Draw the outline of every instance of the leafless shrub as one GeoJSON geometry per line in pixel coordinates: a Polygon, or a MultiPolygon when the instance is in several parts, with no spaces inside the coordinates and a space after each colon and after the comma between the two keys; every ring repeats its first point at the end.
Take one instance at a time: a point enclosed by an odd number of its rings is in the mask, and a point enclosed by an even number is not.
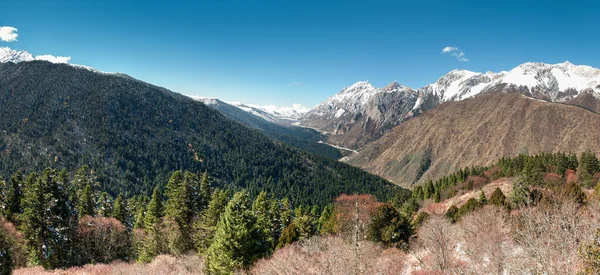
{"type": "Polygon", "coordinates": [[[535,208],[522,209],[514,219],[513,232],[514,238],[526,253],[526,257],[520,257],[522,267],[529,267],[521,272],[532,272],[546,274],[576,274],[580,264],[577,252],[578,247],[593,236],[594,230],[600,226],[597,206],[592,205],[584,207],[571,201],[561,201],[542,205],[535,208]]]}
{"type": "Polygon", "coordinates": [[[424,258],[419,257],[424,269],[434,269],[443,272],[447,271],[455,267],[457,260],[456,256],[454,252],[457,244],[457,235],[456,228],[451,225],[449,221],[442,217],[433,214],[419,229],[418,234],[418,238],[413,249],[417,251],[422,250],[429,252],[424,258]]]}
{"type": "Polygon", "coordinates": [[[389,249],[384,249],[381,245],[366,241],[360,243],[361,254],[364,256],[359,258],[355,257],[355,249],[354,244],[339,237],[333,236],[315,237],[289,245],[277,251],[271,258],[258,261],[250,272],[254,274],[359,274],[403,274],[405,267],[404,263],[406,256],[403,252],[395,248],[389,249]]]}
{"type": "Polygon", "coordinates": [[[25,268],[15,270],[14,275],[110,275],[150,275],[154,274],[167,275],[182,275],[203,274],[204,262],[201,258],[195,255],[185,255],[180,257],[176,257],[165,255],[160,255],[154,259],[151,263],[147,264],[116,262],[109,264],[86,265],[81,267],[76,267],[64,270],[59,270],[47,271],[40,267],[25,268]]]}

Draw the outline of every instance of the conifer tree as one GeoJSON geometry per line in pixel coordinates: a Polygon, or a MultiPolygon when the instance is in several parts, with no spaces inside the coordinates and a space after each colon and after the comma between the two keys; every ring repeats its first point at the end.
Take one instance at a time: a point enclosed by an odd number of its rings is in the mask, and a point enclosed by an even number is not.
{"type": "Polygon", "coordinates": [[[28,176],[23,202],[24,213],[23,214],[22,229],[28,244],[32,263],[38,263],[47,268],[67,267],[74,260],[73,247],[75,232],[77,225],[77,217],[75,209],[71,208],[72,204],[69,200],[71,188],[64,170],[58,173],[54,170],[47,168],[41,177],[34,173],[28,176]]]}
{"type": "Polygon", "coordinates": [[[269,202],[270,202],[265,191],[261,191],[254,201],[252,205],[252,212],[256,220],[256,224],[255,225],[260,232],[260,238],[256,240],[260,243],[260,253],[265,255],[270,253],[275,245],[276,241],[271,233],[273,223],[273,219],[269,202]]]}
{"type": "Polygon", "coordinates": [[[128,216],[129,216],[127,208],[127,203],[125,199],[124,201],[122,194],[119,194],[115,200],[114,202],[113,211],[113,217],[120,221],[123,225],[128,225],[128,216]]]}
{"type": "Polygon", "coordinates": [[[259,243],[261,232],[255,225],[256,220],[252,214],[250,202],[247,191],[242,191],[235,194],[227,206],[219,221],[213,242],[207,252],[207,272],[214,274],[229,274],[236,270],[249,266],[255,260],[263,256],[259,243]]]}
{"type": "Polygon", "coordinates": [[[163,252],[163,241],[164,241],[161,230],[162,220],[162,200],[160,195],[158,185],[153,192],[152,198],[147,207],[146,214],[144,220],[144,229],[146,236],[142,245],[142,250],[139,255],[138,261],[143,262],[149,262],[158,255],[163,252]]]}
{"type": "Polygon", "coordinates": [[[489,202],[488,201],[482,189],[479,196],[479,202],[481,205],[485,205],[489,202]]]}
{"type": "Polygon", "coordinates": [[[102,192],[98,200],[97,205],[98,211],[98,215],[105,217],[111,217],[112,215],[112,205],[111,200],[107,192],[102,192]]]}
{"type": "Polygon", "coordinates": [[[21,202],[23,195],[24,182],[23,175],[19,169],[11,178],[8,191],[6,195],[6,208],[5,217],[11,221],[16,223],[17,219],[16,216],[20,215],[23,211],[21,204],[21,202]]]}
{"type": "Polygon", "coordinates": [[[77,209],[80,216],[81,217],[86,216],[84,215],[94,216],[95,208],[95,201],[94,203],[91,187],[88,183],[80,194],[81,197],[78,198],[77,203],[77,209]]]}
{"type": "Polygon", "coordinates": [[[488,203],[492,205],[501,206],[507,206],[506,199],[505,195],[503,193],[499,187],[495,189],[490,198],[488,203]]]}
{"type": "Polygon", "coordinates": [[[280,204],[281,204],[280,216],[281,222],[284,226],[284,227],[292,223],[293,217],[292,206],[288,198],[286,196],[285,198],[281,200],[280,204]]]}
{"type": "Polygon", "coordinates": [[[5,230],[0,230],[0,274],[11,274],[14,266],[13,265],[12,253],[10,244],[7,239],[7,237],[4,231],[5,230]]]}
{"type": "Polygon", "coordinates": [[[218,223],[222,214],[225,210],[230,198],[231,194],[230,190],[226,189],[224,190],[216,189],[212,194],[208,207],[202,214],[201,218],[197,220],[194,226],[194,240],[197,251],[201,254],[205,254],[207,249],[213,241],[214,234],[218,223]]]}
{"type": "Polygon", "coordinates": [[[176,171],[172,176],[167,187],[167,200],[165,210],[165,219],[176,227],[171,229],[168,245],[171,253],[178,255],[186,252],[192,247],[191,236],[191,223],[194,212],[194,208],[197,204],[198,192],[195,196],[193,191],[199,189],[198,179],[196,175],[187,171],[182,175],[180,171],[176,171]]]}
{"type": "Polygon", "coordinates": [[[388,204],[381,205],[383,206],[378,207],[367,229],[367,239],[376,242],[381,242],[388,246],[402,247],[406,247],[412,233],[412,229],[409,221],[404,216],[400,215],[392,205],[388,204]]]}

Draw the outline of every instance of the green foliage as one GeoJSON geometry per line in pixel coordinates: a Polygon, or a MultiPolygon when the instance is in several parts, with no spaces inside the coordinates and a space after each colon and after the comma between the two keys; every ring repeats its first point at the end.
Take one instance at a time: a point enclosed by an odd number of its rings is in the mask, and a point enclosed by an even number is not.
{"type": "Polygon", "coordinates": [[[207,263],[206,267],[208,272],[212,274],[229,274],[234,271],[248,266],[257,259],[264,255],[261,246],[257,241],[261,239],[262,232],[256,225],[256,219],[252,213],[250,204],[249,195],[246,191],[242,191],[235,194],[228,204],[217,226],[213,242],[208,249],[206,259],[207,263]]]}
{"type": "Polygon", "coordinates": [[[407,247],[410,238],[412,234],[412,229],[409,221],[403,216],[399,214],[391,204],[385,204],[378,207],[367,229],[367,239],[376,242],[381,242],[388,246],[401,247],[407,247]]]}
{"type": "Polygon", "coordinates": [[[582,258],[583,264],[582,269],[580,274],[600,274],[600,228],[595,233],[593,238],[591,242],[583,244],[581,246],[579,249],[579,253],[581,260],[582,258]]]}
{"type": "Polygon", "coordinates": [[[12,256],[11,246],[3,229],[0,229],[0,274],[11,274],[14,266],[12,256]]]}
{"type": "Polygon", "coordinates": [[[159,188],[155,187],[151,200],[147,208],[144,220],[144,228],[145,236],[138,259],[139,262],[150,262],[155,257],[165,250],[164,247],[164,237],[162,234],[162,214],[163,210],[162,201],[159,188]]]}
{"type": "Polygon", "coordinates": [[[481,190],[479,197],[479,202],[481,205],[485,205],[488,204],[488,201],[483,190],[481,190]]]}
{"type": "Polygon", "coordinates": [[[423,211],[421,212],[420,212],[414,220],[413,223],[413,227],[417,228],[418,227],[422,224],[429,218],[429,214],[427,212],[423,211]]]}
{"type": "Polygon", "coordinates": [[[562,195],[569,199],[570,199],[577,203],[582,204],[585,202],[586,196],[583,192],[581,188],[577,183],[573,182],[569,182],[565,187],[561,189],[562,193],[562,195]]]}
{"type": "Polygon", "coordinates": [[[400,208],[400,212],[403,216],[408,217],[412,217],[416,212],[419,208],[419,203],[417,199],[413,198],[412,198],[404,202],[400,208]]]}
{"type": "Polygon", "coordinates": [[[455,216],[454,215],[454,220],[457,221],[464,216],[469,213],[475,210],[480,208],[482,206],[479,201],[473,198],[471,198],[464,204],[459,208],[455,216]]]}
{"type": "Polygon", "coordinates": [[[21,202],[23,196],[24,180],[23,175],[19,169],[10,179],[10,184],[7,191],[5,200],[6,202],[6,206],[4,216],[9,220],[13,222],[17,222],[17,216],[23,213],[21,202]]]}
{"type": "Polygon", "coordinates": [[[578,171],[581,182],[583,186],[588,187],[593,187],[595,182],[593,182],[594,176],[596,173],[600,172],[600,162],[597,157],[595,153],[589,151],[582,153],[578,171]]]}
{"type": "Polygon", "coordinates": [[[34,173],[28,176],[23,202],[24,212],[22,222],[22,230],[28,243],[32,263],[39,263],[45,268],[50,269],[69,266],[75,257],[73,249],[74,236],[77,228],[77,218],[76,211],[72,207],[69,194],[72,190],[64,171],[58,172],[52,169],[46,169],[41,177],[34,173]]]}
{"type": "Polygon", "coordinates": [[[119,194],[115,200],[114,202],[113,211],[113,217],[120,221],[122,223],[127,226],[129,214],[127,208],[127,201],[123,198],[122,194],[119,194]]]}
{"type": "Polygon", "coordinates": [[[513,184],[513,188],[512,191],[510,195],[510,200],[512,204],[513,205],[517,208],[525,206],[530,204],[529,195],[530,191],[526,184],[520,179],[519,179],[513,184]]]}
{"type": "Polygon", "coordinates": [[[445,215],[447,219],[454,223],[458,220],[459,214],[459,209],[455,205],[451,205],[453,206],[450,206],[445,215]]]}
{"type": "Polygon", "coordinates": [[[231,196],[230,190],[226,189],[227,190],[216,189],[212,194],[211,199],[206,210],[201,214],[201,218],[194,223],[194,239],[196,248],[199,253],[204,255],[209,247],[213,240],[217,225],[220,220],[221,215],[225,210],[231,196]]]}
{"type": "Polygon", "coordinates": [[[287,226],[284,229],[278,241],[277,248],[278,249],[283,247],[286,245],[290,244],[299,240],[300,238],[297,227],[294,223],[292,223],[287,226]]]}
{"type": "Polygon", "coordinates": [[[323,210],[318,220],[318,230],[321,235],[334,234],[335,232],[336,226],[335,213],[333,205],[327,205],[323,210]]]}
{"type": "Polygon", "coordinates": [[[506,207],[507,205],[506,198],[505,196],[499,187],[495,189],[490,198],[488,202],[491,205],[501,206],[506,207]]]}
{"type": "MultiPolygon", "coordinates": [[[[3,105],[11,108],[0,108],[0,141],[12,154],[0,154],[0,176],[5,178],[20,169],[24,171],[38,171],[46,167],[64,168],[71,172],[85,163],[91,166],[104,191],[113,197],[122,192],[126,198],[141,194],[149,195],[155,186],[164,186],[173,172],[181,169],[197,174],[208,171],[213,178],[215,187],[233,186],[237,188],[246,188],[253,197],[263,190],[280,199],[287,196],[294,205],[326,205],[335,197],[343,193],[357,193],[372,194],[382,201],[392,198],[401,188],[383,179],[336,160],[291,148],[239,123],[230,120],[217,111],[189,98],[123,75],[113,74],[99,74],[67,65],[44,62],[23,62],[18,64],[0,63],[0,96],[3,105]],[[40,154],[30,152],[45,152],[40,154]]],[[[111,216],[106,212],[99,215],[111,216]]]]}

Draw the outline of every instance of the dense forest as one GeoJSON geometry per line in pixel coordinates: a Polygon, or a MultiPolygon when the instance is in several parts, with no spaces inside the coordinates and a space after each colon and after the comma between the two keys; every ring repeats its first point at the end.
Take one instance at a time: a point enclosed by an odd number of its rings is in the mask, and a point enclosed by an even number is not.
{"type": "Polygon", "coordinates": [[[246,189],[253,197],[263,190],[279,198],[288,197],[295,204],[324,205],[343,192],[374,194],[377,198],[385,200],[403,190],[378,177],[329,158],[304,152],[268,138],[260,133],[228,119],[216,111],[192,99],[123,75],[101,73],[67,65],[38,61],[0,64],[0,155],[0,175],[6,178],[22,168],[24,172],[40,171],[45,168],[65,169],[71,173],[83,165],[90,167],[100,183],[102,190],[113,196],[121,193],[127,198],[141,194],[150,195],[155,186],[162,186],[167,182],[172,172],[181,169],[197,173],[209,172],[219,187],[246,189]]]}

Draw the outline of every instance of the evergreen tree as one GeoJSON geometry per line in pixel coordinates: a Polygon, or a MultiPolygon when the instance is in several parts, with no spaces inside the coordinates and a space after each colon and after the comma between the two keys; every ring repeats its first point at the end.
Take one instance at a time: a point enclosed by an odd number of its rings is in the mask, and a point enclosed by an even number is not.
{"type": "Polygon", "coordinates": [[[77,218],[76,211],[70,208],[72,204],[69,200],[71,190],[65,171],[58,173],[54,170],[47,168],[41,177],[34,173],[28,176],[23,202],[24,214],[23,212],[22,230],[28,243],[32,263],[39,263],[44,267],[50,269],[69,266],[76,257],[72,254],[75,233],[77,228],[77,218]]]}
{"type": "Polygon", "coordinates": [[[144,220],[144,231],[146,235],[139,256],[138,261],[143,262],[149,262],[158,255],[163,252],[163,241],[164,241],[161,230],[162,222],[161,218],[162,216],[162,200],[160,195],[158,186],[154,190],[151,200],[147,207],[146,214],[144,220]]]}
{"type": "Polygon", "coordinates": [[[120,221],[123,224],[129,227],[130,225],[128,222],[128,216],[129,216],[127,208],[127,201],[123,199],[123,198],[122,194],[119,194],[115,200],[114,202],[113,211],[113,217],[120,221]]]}
{"type": "Polygon", "coordinates": [[[93,216],[94,216],[95,208],[95,201],[94,203],[91,187],[88,183],[80,194],[82,196],[78,198],[77,203],[77,207],[76,207],[81,218],[82,217],[86,215],[93,216]]]}
{"type": "Polygon", "coordinates": [[[252,205],[252,212],[256,220],[255,225],[260,232],[260,236],[257,240],[260,244],[260,253],[266,255],[271,253],[272,249],[276,244],[277,239],[273,239],[273,236],[271,232],[273,223],[274,223],[271,211],[271,207],[269,204],[269,200],[266,192],[261,191],[254,201],[252,205]]]}
{"type": "Polygon", "coordinates": [[[292,222],[293,218],[292,206],[288,198],[286,197],[280,202],[281,206],[280,215],[281,223],[285,226],[289,225],[292,222]]]}
{"type": "Polygon", "coordinates": [[[23,196],[23,192],[24,182],[23,175],[19,169],[11,178],[10,181],[10,185],[8,191],[6,195],[6,208],[5,217],[12,222],[16,222],[17,220],[16,216],[20,215],[23,211],[21,204],[21,201],[23,196]]]}
{"type": "Polygon", "coordinates": [[[406,247],[412,233],[412,229],[410,223],[406,218],[399,214],[391,204],[385,204],[379,207],[378,207],[367,229],[367,239],[377,242],[381,242],[388,246],[402,247],[406,247]]]}
{"type": "Polygon", "coordinates": [[[318,230],[321,235],[330,234],[334,234],[335,232],[335,221],[334,208],[332,204],[326,206],[323,210],[323,211],[318,220],[318,230]]]}
{"type": "Polygon", "coordinates": [[[545,169],[542,165],[542,163],[535,158],[529,157],[527,159],[522,173],[523,175],[522,182],[528,186],[543,186],[544,182],[544,173],[545,169]]]}
{"type": "Polygon", "coordinates": [[[11,274],[14,266],[13,263],[12,255],[11,246],[4,231],[5,230],[0,230],[0,274],[11,274]]]}
{"type": "Polygon", "coordinates": [[[227,188],[226,190],[216,189],[212,194],[208,207],[202,214],[201,218],[197,220],[194,226],[195,235],[194,240],[197,251],[201,254],[205,254],[208,248],[213,241],[214,234],[218,223],[223,212],[228,204],[231,193],[227,188]]]}
{"type": "Polygon", "coordinates": [[[193,183],[198,181],[194,179],[195,175],[186,171],[184,176],[181,171],[176,171],[172,176],[167,185],[166,192],[167,200],[165,210],[165,217],[168,222],[173,222],[176,227],[169,231],[173,235],[169,240],[168,245],[171,253],[178,255],[187,252],[191,247],[190,227],[192,219],[194,203],[191,195],[193,191],[193,183]]]}
{"type": "Polygon", "coordinates": [[[199,193],[198,198],[199,196],[199,202],[197,207],[197,211],[203,211],[207,208],[209,203],[211,199],[211,193],[210,180],[209,176],[207,172],[206,172],[202,175],[202,179],[200,185],[199,193]]]}
{"type": "Polygon", "coordinates": [[[514,183],[513,188],[510,197],[510,199],[511,203],[517,207],[525,206],[529,204],[529,195],[530,191],[528,187],[524,184],[522,180],[519,179],[514,183]]]}
{"type": "Polygon", "coordinates": [[[499,187],[495,189],[490,198],[488,203],[492,205],[501,206],[507,206],[506,198],[505,196],[499,187]]]}
{"type": "Polygon", "coordinates": [[[450,206],[445,215],[451,222],[451,223],[455,223],[458,219],[458,214],[459,210],[455,205],[451,205],[453,206],[450,206]]]}
{"type": "Polygon", "coordinates": [[[98,213],[100,216],[107,217],[111,217],[112,215],[112,205],[111,200],[107,192],[102,192],[99,198],[97,203],[98,213]]]}
{"type": "Polygon", "coordinates": [[[589,151],[582,153],[578,171],[579,175],[582,185],[588,187],[592,187],[594,183],[593,180],[594,174],[600,172],[600,162],[597,157],[595,153],[589,151]]]}
{"type": "Polygon", "coordinates": [[[439,188],[435,188],[434,195],[433,194],[434,201],[435,203],[439,203],[441,200],[441,195],[439,191],[439,188]]]}
{"type": "Polygon", "coordinates": [[[485,205],[489,202],[488,201],[482,189],[479,196],[479,202],[481,205],[485,205]]]}
{"type": "Polygon", "coordinates": [[[255,225],[256,220],[252,214],[248,193],[244,190],[235,194],[227,206],[219,221],[213,242],[207,252],[207,272],[214,274],[229,274],[236,270],[246,267],[262,256],[259,243],[261,235],[260,231],[255,225]]]}

